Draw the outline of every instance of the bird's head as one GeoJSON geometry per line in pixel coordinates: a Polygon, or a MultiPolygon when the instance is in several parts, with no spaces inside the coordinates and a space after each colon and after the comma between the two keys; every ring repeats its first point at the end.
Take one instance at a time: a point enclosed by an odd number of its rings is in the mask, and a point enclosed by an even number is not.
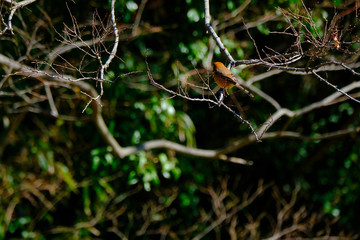
{"type": "Polygon", "coordinates": [[[214,62],[213,65],[214,68],[217,69],[226,68],[222,62],[214,62]]]}

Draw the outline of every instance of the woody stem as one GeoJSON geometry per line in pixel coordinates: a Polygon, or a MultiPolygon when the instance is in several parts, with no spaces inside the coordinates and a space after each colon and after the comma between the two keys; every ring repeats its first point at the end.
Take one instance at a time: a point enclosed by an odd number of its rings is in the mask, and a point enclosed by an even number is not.
{"type": "Polygon", "coordinates": [[[220,96],[218,102],[218,106],[220,106],[224,98],[224,89],[222,88],[220,92],[220,96]]]}

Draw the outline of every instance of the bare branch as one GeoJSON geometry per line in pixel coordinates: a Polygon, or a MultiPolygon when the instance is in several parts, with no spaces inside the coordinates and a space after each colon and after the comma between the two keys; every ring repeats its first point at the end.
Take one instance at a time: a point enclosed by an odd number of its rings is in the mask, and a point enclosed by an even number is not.
{"type": "Polygon", "coordinates": [[[12,19],[17,9],[21,8],[32,3],[36,1],[37,0],[25,0],[20,2],[16,2],[12,0],[5,0],[5,2],[9,3],[12,5],[10,9],[11,10],[9,15],[8,18],[7,26],[0,32],[0,35],[4,34],[6,31],[10,31],[12,35],[13,34],[12,19]]]}
{"type": "Polygon", "coordinates": [[[210,33],[216,42],[221,51],[226,55],[230,62],[231,67],[233,65],[235,61],[231,55],[228,51],[224,46],[219,36],[218,36],[213,28],[210,23],[211,18],[210,13],[209,0],[204,0],[205,18],[205,25],[207,29],[210,33]]]}
{"type": "MultiPolygon", "coordinates": [[[[114,45],[110,54],[109,57],[105,63],[106,64],[101,64],[100,75],[100,79],[103,80],[104,80],[104,73],[109,66],[111,62],[114,58],[116,54],[118,46],[119,40],[119,31],[116,25],[115,14],[115,0],[112,0],[111,3],[111,19],[113,26],[114,34],[115,36],[114,45]]],[[[101,80],[100,82],[100,88],[101,86],[100,96],[104,95],[103,94],[103,85],[101,80]]]]}
{"type": "Polygon", "coordinates": [[[140,22],[142,15],[143,12],[146,4],[148,0],[142,0],[137,13],[135,19],[134,24],[131,35],[134,36],[138,35],[139,28],[140,22]]]}
{"type": "Polygon", "coordinates": [[[328,85],[335,89],[337,91],[348,97],[350,99],[356,102],[360,103],[360,101],[352,97],[348,94],[342,90],[338,88],[336,88],[338,87],[334,85],[329,82],[325,79],[320,76],[320,75],[315,72],[312,73],[318,78],[323,81],[328,85]]]}
{"type": "Polygon", "coordinates": [[[194,98],[190,97],[183,93],[179,93],[169,89],[160,84],[155,81],[152,75],[148,64],[146,60],[148,77],[150,81],[150,83],[156,87],[169,93],[173,96],[178,96],[190,101],[205,102],[207,102],[215,106],[216,105],[220,107],[223,107],[229,111],[237,117],[243,123],[249,126],[249,127],[257,140],[258,141],[260,141],[257,134],[249,121],[243,118],[232,109],[228,106],[222,101],[215,101],[211,99],[207,98],[194,98]]]}
{"type": "MultiPolygon", "coordinates": [[[[115,138],[110,133],[101,114],[101,106],[98,104],[93,104],[94,110],[93,118],[101,134],[106,141],[113,149],[116,154],[121,158],[126,157],[139,151],[160,148],[170,149],[183,154],[206,158],[216,158],[221,160],[240,164],[251,165],[253,162],[236,157],[229,157],[220,153],[220,150],[210,150],[191,148],[172,142],[165,140],[155,140],[146,142],[139,146],[121,147],[115,138]]],[[[18,70],[17,75],[21,75],[33,78],[45,78],[52,81],[68,85],[78,86],[88,97],[96,99],[99,95],[91,85],[82,81],[77,81],[72,76],[62,75],[52,72],[46,72],[29,67],[21,64],[1,54],[0,55],[0,64],[10,66],[12,66],[14,70],[18,70]]],[[[56,111],[56,106],[52,111],[56,111]]],[[[91,105],[88,101],[87,106],[91,105]]],[[[217,102],[211,101],[215,104],[217,102]]]]}
{"type": "Polygon", "coordinates": [[[44,87],[47,95],[47,98],[49,102],[51,110],[51,115],[58,118],[59,114],[55,105],[52,95],[50,87],[49,87],[46,83],[44,87]]]}

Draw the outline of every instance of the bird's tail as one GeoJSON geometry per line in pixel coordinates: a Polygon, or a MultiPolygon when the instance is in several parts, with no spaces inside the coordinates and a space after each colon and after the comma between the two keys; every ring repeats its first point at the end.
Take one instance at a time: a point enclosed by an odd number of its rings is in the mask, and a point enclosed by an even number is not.
{"type": "Polygon", "coordinates": [[[236,87],[238,88],[248,95],[249,97],[253,98],[254,96],[252,93],[239,84],[237,82],[236,87]]]}

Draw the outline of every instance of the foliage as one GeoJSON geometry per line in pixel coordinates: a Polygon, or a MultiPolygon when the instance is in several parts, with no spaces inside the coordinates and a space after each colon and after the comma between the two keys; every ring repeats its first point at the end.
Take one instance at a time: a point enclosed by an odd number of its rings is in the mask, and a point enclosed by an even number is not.
{"type": "MultiPolygon", "coordinates": [[[[253,160],[254,166],[244,166],[215,159],[206,159],[179,154],[171,149],[142,150],[120,159],[95,126],[92,115],[96,109],[91,105],[81,114],[89,99],[78,89],[55,88],[53,94],[60,113],[59,117],[51,116],[47,102],[23,103],[21,96],[4,94],[16,89],[20,91],[34,85],[31,79],[9,74],[9,69],[4,68],[0,70],[5,80],[0,80],[0,157],[0,239],[103,239],[117,237],[121,239],[189,239],[196,236],[206,239],[225,239],[236,236],[242,239],[259,239],[270,237],[294,226],[296,230],[282,237],[316,237],[324,234],[322,230],[331,229],[330,235],[355,237],[360,233],[357,224],[360,166],[359,136],[353,135],[314,141],[276,138],[250,145],[231,154],[253,160]]],[[[205,32],[203,24],[203,1],[147,1],[137,32],[132,32],[142,1],[120,1],[115,4],[117,24],[121,30],[117,57],[107,70],[102,99],[102,113],[111,133],[122,146],[139,146],[148,140],[164,139],[194,148],[217,149],[249,133],[249,129],[228,112],[219,108],[172,97],[150,86],[146,66],[147,61],[154,77],[167,86],[178,86],[183,78],[192,83],[200,83],[199,77],[208,80],[210,72],[204,68],[213,59],[223,60],[224,56],[205,32]]],[[[75,17],[85,40],[91,39],[95,28],[89,23],[96,8],[95,26],[107,23],[111,0],[107,5],[100,1],[38,1],[17,12],[14,18],[14,35],[1,35],[0,53],[43,70],[61,70],[61,74],[83,77],[99,71],[97,61],[76,49],[57,58],[53,65],[47,64],[49,52],[61,45],[64,25],[72,26],[70,15],[75,17]],[[73,65],[84,71],[74,71],[73,65]]],[[[360,125],[359,104],[347,101],[329,106],[324,110],[307,114],[291,122],[291,126],[307,136],[315,136],[333,129],[355,128],[360,125]]],[[[306,100],[316,101],[332,91],[317,80],[304,79],[300,76],[278,75],[258,84],[261,89],[272,94],[287,107],[300,108],[306,100]]],[[[301,8],[301,1],[270,1],[251,1],[244,12],[239,13],[245,22],[252,22],[271,14],[275,15],[274,21],[265,21],[248,30],[260,47],[268,42],[276,49],[283,43],[269,34],[286,26],[278,7],[296,12],[301,8]]],[[[246,30],[239,31],[242,21],[219,28],[219,34],[226,48],[238,59],[250,59],[258,54],[246,30]]],[[[327,19],[335,13],[332,1],[322,1],[321,5],[312,7],[314,25],[293,23],[296,27],[309,29],[314,37],[323,36],[327,19]]],[[[249,100],[235,92],[241,102],[244,113],[255,124],[267,119],[271,113],[268,106],[259,97],[249,100]]],[[[221,23],[245,1],[211,1],[212,17],[221,23]]],[[[330,73],[337,85],[352,75],[347,72],[330,73]]],[[[241,69],[238,75],[246,79],[265,69],[241,69]]],[[[104,59],[113,42],[108,39],[98,46],[104,59]]],[[[282,119],[272,129],[279,130],[287,123],[282,119]]],[[[3,0],[3,13],[8,16],[10,9],[3,0]]],[[[349,16],[344,21],[344,26],[352,22],[353,18],[349,16]]],[[[359,45],[353,45],[354,57],[357,53],[359,45]]],[[[99,85],[95,81],[90,83],[99,91],[99,85]]],[[[336,6],[340,6],[343,1],[336,1],[336,6]]],[[[358,34],[358,29],[354,28],[353,33],[358,34]]]]}

